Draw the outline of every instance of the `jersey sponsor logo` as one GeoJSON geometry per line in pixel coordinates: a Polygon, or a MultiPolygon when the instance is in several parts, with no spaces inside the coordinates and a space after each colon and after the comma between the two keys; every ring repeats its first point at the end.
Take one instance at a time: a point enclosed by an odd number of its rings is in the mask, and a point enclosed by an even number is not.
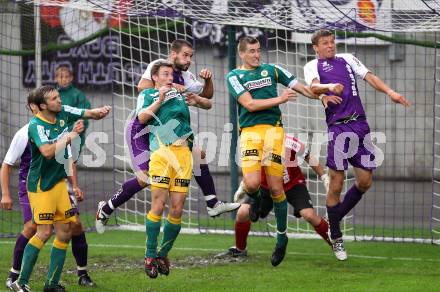
{"type": "Polygon", "coordinates": [[[268,71],[266,70],[262,70],[260,74],[261,74],[262,77],[267,77],[268,75],[268,71]]]}
{"type": "Polygon", "coordinates": [[[153,175],[151,180],[152,180],[153,183],[158,183],[169,184],[170,180],[170,178],[168,177],[161,176],[157,176],[153,175]]]}
{"type": "Polygon", "coordinates": [[[175,179],[175,186],[186,187],[188,187],[190,184],[190,180],[186,179],[175,179]]]}
{"type": "Polygon", "coordinates": [[[333,70],[333,66],[326,61],[323,61],[322,63],[322,67],[324,72],[329,72],[333,70]]]}
{"type": "Polygon", "coordinates": [[[270,77],[266,77],[261,79],[249,81],[244,84],[244,86],[248,89],[246,90],[251,90],[265,87],[270,86],[272,86],[272,81],[270,77]]]}
{"type": "Polygon", "coordinates": [[[259,154],[258,149],[247,149],[249,150],[242,151],[242,158],[245,157],[255,156],[259,156],[259,154]]]}
{"type": "Polygon", "coordinates": [[[348,64],[346,64],[346,68],[349,74],[351,85],[351,89],[353,97],[358,95],[356,87],[356,79],[353,73],[353,71],[350,65],[348,64]]]}
{"type": "Polygon", "coordinates": [[[283,172],[283,183],[286,184],[290,181],[290,177],[288,171],[286,167],[284,167],[283,172]]]}
{"type": "MultiPolygon", "coordinates": [[[[177,98],[179,100],[183,100],[183,99],[182,95],[175,90],[172,90],[165,93],[164,103],[172,99],[177,98]]],[[[159,94],[157,91],[157,97],[153,98],[154,101],[157,101],[159,98],[159,94]]]]}
{"type": "Polygon", "coordinates": [[[237,94],[245,90],[244,88],[238,79],[237,76],[230,76],[228,80],[230,84],[234,90],[237,94]]]}
{"type": "Polygon", "coordinates": [[[287,78],[292,78],[293,75],[287,70],[283,68],[276,65],[275,64],[275,68],[279,70],[285,74],[287,78]]]}
{"type": "Polygon", "coordinates": [[[268,158],[270,162],[271,161],[275,163],[281,164],[282,163],[282,159],[281,156],[273,153],[270,153],[268,158]]]}
{"type": "Polygon", "coordinates": [[[74,216],[75,214],[75,209],[72,208],[66,211],[65,212],[65,218],[69,218],[74,216]]]}
{"type": "Polygon", "coordinates": [[[37,130],[40,140],[42,143],[47,142],[49,141],[48,136],[49,135],[46,135],[44,126],[40,125],[37,125],[37,130]]]}
{"type": "Polygon", "coordinates": [[[53,221],[54,219],[54,214],[52,213],[40,213],[39,215],[38,213],[39,220],[42,221],[53,221]]]}

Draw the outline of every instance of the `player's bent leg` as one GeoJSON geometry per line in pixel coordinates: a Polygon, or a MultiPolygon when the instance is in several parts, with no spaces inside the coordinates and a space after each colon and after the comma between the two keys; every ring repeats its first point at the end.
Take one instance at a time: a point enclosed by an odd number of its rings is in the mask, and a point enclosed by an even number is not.
{"type": "Polygon", "coordinates": [[[260,190],[261,168],[260,169],[248,172],[243,169],[243,178],[244,188],[246,193],[250,198],[249,202],[251,207],[250,206],[249,212],[250,220],[253,222],[257,222],[259,217],[260,201],[261,201],[260,190]]]}
{"type": "Polygon", "coordinates": [[[332,243],[329,237],[328,232],[329,226],[327,222],[321,217],[319,216],[313,208],[306,208],[299,211],[299,212],[302,218],[312,225],[318,235],[320,235],[326,243],[332,246],[332,243]]]}
{"type": "Polygon", "coordinates": [[[72,234],[72,252],[75,258],[77,264],[77,268],[78,284],[85,287],[94,287],[97,285],[93,281],[88,274],[87,268],[88,252],[88,246],[83,226],[81,222],[79,214],[76,214],[76,222],[71,222],[72,234]]]}
{"type": "Polygon", "coordinates": [[[143,189],[149,185],[148,174],[148,170],[143,171],[139,171],[136,176],[124,182],[120,189],[107,201],[100,201],[98,204],[95,223],[95,227],[98,233],[101,234],[105,232],[105,227],[109,220],[111,215],[115,209],[122,205],[132,198],[135,194],[143,189]]]}

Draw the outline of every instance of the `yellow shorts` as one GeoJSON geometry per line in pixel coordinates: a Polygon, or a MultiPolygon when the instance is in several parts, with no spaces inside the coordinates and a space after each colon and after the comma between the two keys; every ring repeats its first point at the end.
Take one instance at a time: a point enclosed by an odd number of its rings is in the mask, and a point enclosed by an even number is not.
{"type": "Polygon", "coordinates": [[[34,223],[42,225],[45,224],[52,224],[55,222],[67,223],[76,221],[75,216],[75,212],[70,201],[67,186],[63,178],[48,191],[43,191],[42,192],[38,184],[37,192],[28,192],[28,195],[34,223]]]}
{"type": "Polygon", "coordinates": [[[284,148],[284,130],[282,127],[263,124],[244,128],[241,130],[240,142],[242,165],[242,170],[244,174],[261,170],[261,166],[265,168],[266,174],[274,176],[282,176],[284,168],[283,163],[285,149],[284,148]]]}
{"type": "Polygon", "coordinates": [[[152,187],[165,188],[172,192],[188,193],[190,183],[192,175],[192,155],[188,146],[179,146],[171,145],[169,146],[162,146],[151,154],[149,165],[149,174],[151,185],[152,187]]]}

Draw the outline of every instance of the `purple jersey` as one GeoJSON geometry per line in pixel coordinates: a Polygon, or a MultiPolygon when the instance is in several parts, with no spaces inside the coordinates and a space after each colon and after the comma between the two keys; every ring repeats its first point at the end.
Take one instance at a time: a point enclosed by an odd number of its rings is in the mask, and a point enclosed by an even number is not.
{"type": "Polygon", "coordinates": [[[370,71],[356,58],[350,54],[337,54],[334,58],[328,59],[316,59],[311,61],[305,65],[304,70],[305,79],[307,84],[311,85],[312,81],[316,78],[321,84],[338,83],[343,85],[344,89],[341,95],[342,100],[341,104],[334,104],[330,103],[325,111],[326,113],[326,121],[328,126],[346,120],[366,120],[365,112],[360,99],[359,92],[356,81],[356,76],[363,78],[370,71]]]}

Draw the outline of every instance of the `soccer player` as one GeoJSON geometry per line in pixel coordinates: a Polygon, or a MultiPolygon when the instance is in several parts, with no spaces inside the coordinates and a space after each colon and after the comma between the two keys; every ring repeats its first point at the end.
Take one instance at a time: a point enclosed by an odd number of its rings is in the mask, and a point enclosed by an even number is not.
{"type": "Polygon", "coordinates": [[[154,87],[146,90],[143,108],[138,114],[139,121],[143,124],[148,123],[150,130],[150,148],[152,153],[149,164],[149,176],[151,180],[151,195],[152,199],[151,208],[147,215],[146,226],[147,238],[145,260],[145,271],[150,278],[156,278],[159,273],[169,275],[169,261],[167,256],[181,229],[181,217],[192,174],[192,156],[191,151],[193,134],[190,124],[190,113],[184,97],[172,86],[173,76],[173,68],[171,63],[164,61],[159,61],[154,64],[151,70],[151,75],[153,79],[154,87]],[[160,230],[162,213],[169,196],[170,206],[167,219],[164,225],[163,236],[159,249],[157,249],[157,240],[160,230]]]}
{"type": "Polygon", "coordinates": [[[66,291],[59,283],[66,254],[66,250],[72,234],[70,222],[75,222],[75,212],[70,201],[65,180],[67,176],[65,165],[60,163],[67,159],[71,162],[70,144],[85,129],[81,118],[102,119],[109,113],[111,107],[107,106],[90,110],[80,109],[61,105],[61,100],[58,92],[53,86],[43,86],[36,89],[34,94],[29,95],[28,105],[32,102],[38,107],[39,113],[29,121],[28,133],[32,156],[27,181],[27,191],[32,213],[32,220],[37,224],[37,230],[25,247],[19,278],[11,286],[12,291],[29,291],[28,283],[33,268],[38,257],[39,252],[52,234],[54,225],[56,235],[51,252],[49,268],[44,291],[66,291]],[[70,132],[68,126],[72,120],[77,120],[70,132]]]}
{"type": "MultiPolygon", "coordinates": [[[[323,168],[316,159],[311,156],[308,148],[303,143],[293,136],[286,134],[285,138],[286,142],[285,151],[290,154],[289,161],[293,162],[291,166],[285,166],[283,177],[283,185],[287,200],[294,209],[294,216],[298,218],[302,217],[313,226],[316,232],[331,246],[331,243],[328,234],[328,223],[321,217],[317,214],[312,205],[310,196],[305,183],[305,179],[298,164],[298,158],[300,158],[308,163],[324,184],[325,188],[328,189],[329,179],[328,175],[324,172],[323,168]]],[[[251,221],[255,222],[260,218],[265,218],[273,208],[273,204],[268,187],[264,171],[261,172],[261,202],[257,213],[251,218],[249,199],[243,188],[243,181],[234,196],[234,201],[239,201],[242,203],[237,213],[235,225],[235,241],[236,245],[228,249],[228,251],[217,256],[219,257],[228,256],[236,257],[247,255],[247,240],[251,225],[251,221]]]]}
{"type": "MultiPolygon", "coordinates": [[[[190,65],[193,54],[193,49],[191,43],[182,39],[177,39],[171,43],[170,53],[167,60],[173,64],[173,87],[182,92],[197,94],[197,98],[212,98],[213,94],[213,90],[212,73],[206,69],[200,71],[199,76],[206,81],[203,85],[188,69],[190,65]]],[[[208,215],[214,217],[226,212],[236,210],[241,204],[224,202],[217,199],[214,181],[205,159],[205,153],[196,146],[193,150],[194,158],[200,157],[200,163],[195,164],[200,166],[200,170],[196,170],[195,178],[204,195],[207,206],[208,215]]],[[[99,234],[105,232],[105,226],[114,210],[129,200],[132,196],[146,187],[149,183],[139,180],[139,174],[137,178],[132,178],[124,182],[122,186],[107,202],[103,201],[99,202],[95,225],[99,234]]],[[[131,159],[136,172],[148,172],[148,134],[139,135],[143,128],[143,125],[139,124],[138,120],[134,119],[129,124],[126,130],[126,140],[130,150],[131,159]]],[[[141,108],[143,104],[144,98],[143,90],[154,87],[151,75],[151,69],[158,61],[167,61],[161,58],[150,63],[147,68],[138,84],[138,89],[140,93],[137,103],[137,109],[141,108]]]]}
{"type": "MultiPolygon", "coordinates": [[[[80,220],[77,204],[76,196],[83,196],[82,192],[77,183],[77,175],[73,175],[71,179],[76,185],[69,184],[68,191],[77,214],[76,223],[72,224],[72,253],[74,254],[77,264],[77,274],[79,278],[78,283],[82,286],[88,286],[93,287],[95,285],[88,275],[87,272],[87,260],[88,246],[83,226],[80,220]]],[[[90,101],[87,99],[84,93],[73,85],[73,73],[68,65],[63,64],[57,67],[55,74],[56,87],[60,95],[62,105],[64,105],[84,109],[90,109],[91,107],[90,101]]],[[[80,135],[81,142],[78,149],[72,151],[77,154],[78,159],[85,141],[86,133],[88,126],[88,120],[84,120],[84,130],[80,135]]],[[[73,169],[76,174],[77,164],[77,160],[73,160],[73,169]]],[[[74,123],[72,123],[67,126],[72,127],[74,123]]]]}
{"type": "Polygon", "coordinates": [[[238,51],[242,64],[240,68],[232,70],[226,77],[229,92],[238,104],[239,124],[241,131],[240,142],[243,178],[246,192],[252,199],[251,204],[251,209],[258,205],[261,173],[261,167],[263,167],[274,204],[274,209],[277,225],[277,239],[271,262],[273,266],[279,266],[285,255],[288,239],[286,235],[287,215],[287,202],[283,187],[284,131],[282,125],[282,117],[279,105],[297,99],[295,90],[310,98],[318,98],[307,87],[297,81],[296,77],[286,70],[276,65],[260,63],[260,42],[254,37],[242,37],[238,45],[238,51]],[[277,82],[287,87],[279,97],[277,91],[277,82]]]}
{"type": "MultiPolygon", "coordinates": [[[[19,277],[24,249],[29,240],[36,232],[36,225],[31,221],[32,215],[26,188],[26,184],[31,158],[31,149],[28,140],[28,130],[29,124],[27,124],[18,130],[12,139],[11,144],[3,161],[0,173],[0,180],[2,188],[2,195],[0,203],[0,208],[11,211],[13,202],[9,190],[10,173],[15,162],[20,158],[19,175],[19,200],[22,211],[23,221],[24,223],[22,232],[18,236],[14,249],[12,265],[6,283],[7,288],[19,277]]],[[[72,224],[72,252],[77,263],[78,284],[82,286],[87,286],[92,287],[96,286],[87,273],[87,262],[88,246],[80,219],[78,210],[75,203],[76,199],[73,198],[74,194],[69,194],[73,206],[76,214],[77,221],[72,224]]],[[[82,191],[78,188],[76,177],[72,178],[73,183],[73,188],[77,194],[82,191]]],[[[34,115],[38,113],[38,108],[31,102],[30,106],[34,115]]]]}
{"type": "Polygon", "coordinates": [[[331,31],[325,30],[319,30],[312,35],[312,46],[319,57],[307,63],[304,68],[305,80],[315,94],[320,94],[324,97],[330,94],[340,96],[341,100],[340,104],[328,104],[325,110],[329,136],[327,163],[329,168],[330,184],[326,202],[334,253],[338,260],[346,260],[347,256],[342,239],[342,233],[340,229],[340,222],[361,199],[363,195],[370,187],[372,183],[372,172],[376,167],[372,143],[369,135],[370,131],[360,97],[357,85],[356,76],[362,78],[375,89],[388,95],[393,102],[401,104],[407,107],[409,103],[404,97],[391,89],[378,77],[365,67],[357,58],[350,54],[336,54],[335,37],[331,31]],[[344,181],[345,171],[348,167],[349,162],[353,167],[355,178],[355,184],[350,188],[341,203],[340,196],[344,181]],[[350,144],[360,145],[354,151],[349,151],[350,144]]]}

